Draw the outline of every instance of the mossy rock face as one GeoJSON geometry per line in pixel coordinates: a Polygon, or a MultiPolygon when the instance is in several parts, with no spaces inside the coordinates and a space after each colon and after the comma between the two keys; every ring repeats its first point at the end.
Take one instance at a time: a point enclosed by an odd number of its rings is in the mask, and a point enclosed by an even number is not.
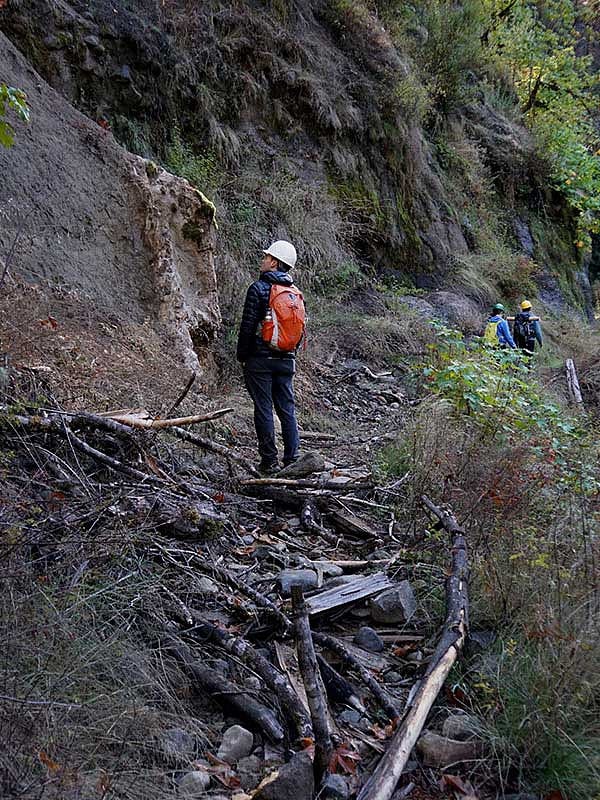
{"type": "Polygon", "coordinates": [[[193,221],[187,221],[182,227],[183,236],[187,239],[199,245],[203,243],[206,233],[204,227],[193,221]]]}

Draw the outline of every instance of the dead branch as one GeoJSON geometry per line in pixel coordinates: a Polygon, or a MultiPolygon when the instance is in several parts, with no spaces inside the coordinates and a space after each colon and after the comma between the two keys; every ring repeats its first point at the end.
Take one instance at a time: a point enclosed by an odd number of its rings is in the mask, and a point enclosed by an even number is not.
{"type": "Polygon", "coordinates": [[[191,443],[203,449],[221,456],[240,465],[248,472],[253,475],[258,475],[256,468],[248,460],[237,454],[229,448],[223,445],[217,443],[205,437],[202,437],[195,434],[191,434],[179,427],[175,426],[168,429],[175,435],[183,440],[191,443]]]}
{"type": "Polygon", "coordinates": [[[284,739],[284,731],[272,711],[244,692],[217,672],[200,664],[187,646],[179,639],[170,633],[165,633],[161,645],[182,663],[188,673],[214,700],[230,709],[237,715],[252,723],[255,727],[259,728],[266,737],[272,741],[279,742],[284,739]]]}
{"type": "Polygon", "coordinates": [[[201,637],[205,640],[219,645],[248,664],[265,683],[278,699],[283,710],[294,722],[297,738],[313,739],[313,734],[311,723],[305,713],[298,697],[282,673],[275,668],[270,662],[259,654],[251,644],[241,637],[235,637],[223,629],[219,628],[202,618],[197,611],[191,608],[190,612],[193,619],[193,627],[183,633],[192,634],[201,637]]]}
{"type": "Polygon", "coordinates": [[[176,418],[165,418],[151,419],[145,410],[134,412],[108,412],[99,416],[113,420],[124,425],[132,428],[152,430],[171,428],[176,426],[197,424],[214,420],[234,411],[234,408],[224,408],[209,413],[176,418]]]}
{"type": "Polygon", "coordinates": [[[464,532],[452,514],[437,507],[424,495],[421,501],[440,521],[444,527],[452,536],[452,570],[446,584],[446,600],[447,614],[442,634],[410,707],[383,757],[370,778],[359,793],[358,800],[390,800],[412,750],[425,723],[428,714],[465,641],[468,629],[468,576],[467,553],[464,532]]]}
{"type": "Polygon", "coordinates": [[[360,677],[362,681],[373,694],[391,720],[395,720],[399,718],[401,714],[399,709],[394,701],[373,676],[370,671],[361,664],[348,650],[340,641],[331,636],[315,631],[313,634],[313,640],[323,647],[335,653],[340,657],[345,664],[356,672],[360,677]]]}
{"type": "Polygon", "coordinates": [[[315,739],[315,765],[316,777],[320,778],[327,768],[332,750],[331,731],[329,720],[329,712],[322,680],[317,663],[307,609],[301,586],[296,584],[291,586],[291,591],[299,668],[306,691],[313,727],[315,739]]]}
{"type": "Polygon", "coordinates": [[[573,359],[570,358],[565,361],[567,383],[570,397],[573,403],[583,408],[583,401],[576,369],[573,359]]]}
{"type": "Polygon", "coordinates": [[[170,418],[175,411],[181,404],[189,392],[196,379],[197,375],[196,371],[192,371],[191,375],[184,388],[167,412],[168,413],[161,415],[166,418],[170,418]]]}

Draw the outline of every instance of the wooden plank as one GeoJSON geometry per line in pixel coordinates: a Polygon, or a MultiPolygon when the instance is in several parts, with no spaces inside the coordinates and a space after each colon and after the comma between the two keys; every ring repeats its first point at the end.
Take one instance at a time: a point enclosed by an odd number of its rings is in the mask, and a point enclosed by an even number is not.
{"type": "Polygon", "coordinates": [[[359,537],[364,539],[377,538],[378,534],[370,525],[359,517],[342,511],[335,510],[330,513],[331,519],[335,527],[343,533],[359,537]]]}
{"type": "Polygon", "coordinates": [[[383,571],[366,576],[359,576],[345,584],[322,592],[307,599],[310,616],[315,615],[368,597],[394,586],[392,582],[383,571]]]}

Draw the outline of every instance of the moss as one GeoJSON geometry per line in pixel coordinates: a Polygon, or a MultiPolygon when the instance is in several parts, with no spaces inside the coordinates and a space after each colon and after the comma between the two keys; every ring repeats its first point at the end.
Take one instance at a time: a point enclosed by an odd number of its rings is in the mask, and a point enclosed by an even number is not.
{"type": "Polygon", "coordinates": [[[187,221],[182,227],[182,232],[185,238],[199,245],[203,243],[205,236],[205,231],[203,227],[197,223],[192,221],[187,221]]]}

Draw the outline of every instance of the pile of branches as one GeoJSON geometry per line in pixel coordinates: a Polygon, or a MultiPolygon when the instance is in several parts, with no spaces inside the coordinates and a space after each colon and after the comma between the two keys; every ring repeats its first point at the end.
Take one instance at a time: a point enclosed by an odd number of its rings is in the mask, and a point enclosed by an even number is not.
{"type": "MultiPolygon", "coordinates": [[[[465,639],[468,623],[467,566],[464,533],[452,516],[424,498],[427,509],[452,538],[452,568],[447,583],[447,618],[437,646],[431,650],[424,673],[410,691],[389,691],[374,668],[327,628],[330,614],[391,585],[392,561],[382,564],[355,557],[379,544],[387,531],[356,515],[351,508],[382,508],[368,472],[341,482],[332,474],[318,477],[260,479],[244,457],[210,438],[188,430],[230,412],[231,408],[196,416],[155,420],[137,410],[107,414],[70,413],[57,408],[14,403],[0,407],[0,437],[3,455],[3,534],[10,532],[4,579],[15,575],[25,553],[36,574],[46,575],[49,564],[80,563],[65,579],[71,589],[92,566],[81,543],[112,527],[131,539],[131,552],[156,568],[162,579],[153,581],[157,602],[131,604],[143,630],[157,652],[176,661],[194,686],[271,741],[293,751],[306,750],[313,760],[317,785],[333,771],[349,771],[355,790],[362,781],[355,767],[359,757],[342,734],[331,709],[340,702],[358,709],[392,737],[388,750],[358,794],[360,800],[391,799],[427,715],[465,639]],[[316,565],[333,564],[352,572],[360,571],[353,584],[306,599],[299,585],[291,586],[291,604],[271,592],[262,591],[251,566],[241,563],[248,554],[244,532],[266,530],[286,539],[285,521],[271,511],[293,508],[302,529],[289,539],[316,565]],[[215,652],[244,666],[268,690],[258,697],[208,664],[206,652],[215,652]],[[194,459],[180,441],[222,460],[222,472],[194,459]],[[229,624],[220,623],[207,610],[213,604],[228,616],[229,624]],[[265,657],[265,644],[277,657],[265,657]],[[72,559],[74,548],[81,548],[79,559],[72,559]],[[212,583],[208,599],[205,579],[212,583]]],[[[120,574],[116,583],[128,580],[128,574],[120,574]]],[[[394,484],[382,490],[394,493],[394,484]]]]}

